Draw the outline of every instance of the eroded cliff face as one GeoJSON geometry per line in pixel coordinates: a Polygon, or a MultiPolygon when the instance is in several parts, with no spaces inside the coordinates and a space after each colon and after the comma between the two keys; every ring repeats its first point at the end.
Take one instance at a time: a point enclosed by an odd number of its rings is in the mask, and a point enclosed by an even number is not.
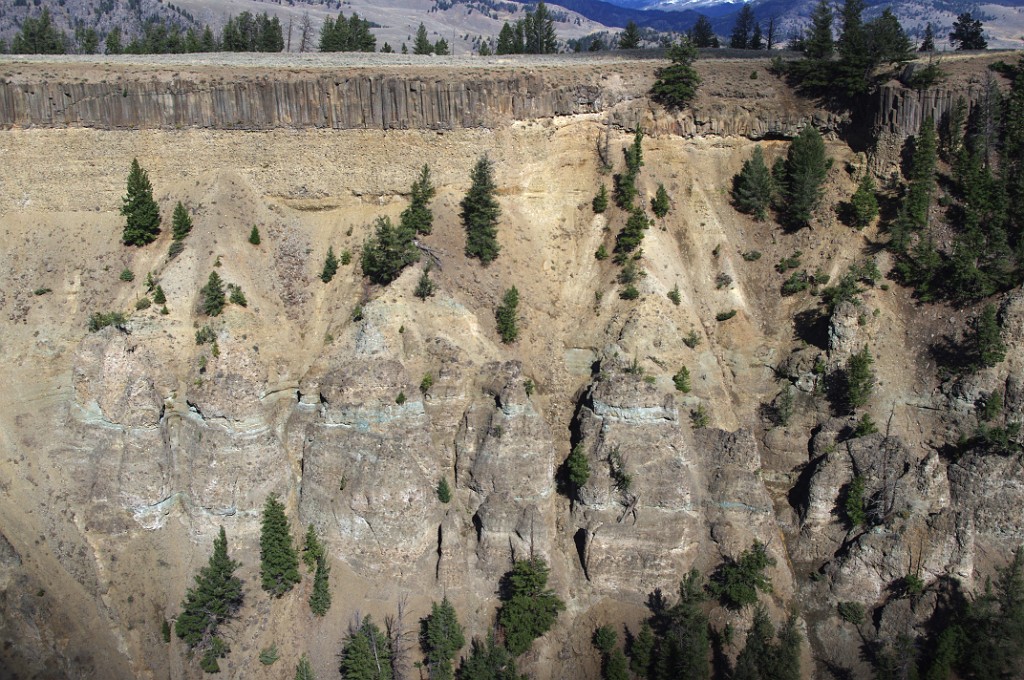
{"type": "MultiPolygon", "coordinates": [[[[492,626],[499,580],[514,558],[539,553],[552,567],[552,585],[568,605],[555,627],[521,661],[533,677],[596,678],[597,661],[589,639],[596,625],[637,625],[651,592],[673,593],[690,567],[706,572],[758,541],[768,546],[774,591],[761,597],[777,620],[794,607],[806,636],[804,676],[820,677],[812,657],[862,676],[861,635],[887,640],[924,627],[954,581],[970,591],[1023,540],[1021,457],[990,457],[973,450],[952,461],[942,447],[976,425],[976,403],[993,390],[1002,391],[1006,423],[1023,416],[1024,302],[1010,295],[1001,311],[1009,348],[1006,362],[962,380],[939,380],[928,358],[929,335],[948,331],[957,313],[915,308],[906,290],[872,288],[813,333],[799,320],[818,307],[813,297],[780,297],[774,263],[800,249],[805,265],[837,277],[863,258],[864,235],[834,224],[834,203],[849,196],[864,158],[832,139],[831,192],[814,229],[789,235],[735,213],[725,189],[753,148],[750,138],[784,136],[809,121],[834,132],[842,123],[796,98],[777,81],[741,98],[752,66],[725,63],[691,112],[670,115],[637,95],[644,77],[612,72],[583,109],[516,123],[513,103],[493,129],[444,120],[454,131],[276,129],[253,135],[217,130],[88,130],[11,129],[0,134],[0,209],[5,241],[0,278],[5,391],[0,397],[0,631],[3,660],[24,677],[199,677],[182,644],[159,638],[223,524],[247,590],[223,668],[230,678],[278,677],[256,654],[274,642],[288,668],[307,651],[322,678],[333,675],[343,634],[356,612],[382,619],[405,599],[411,629],[433,601],[448,595],[470,633],[483,636],[492,626]],[[385,288],[369,286],[350,264],[328,285],[317,278],[328,246],[357,255],[376,215],[398,216],[421,164],[430,163],[437,190],[434,233],[419,240],[436,256],[437,295],[422,301],[413,295],[423,262],[385,288]],[[639,301],[619,299],[615,266],[593,257],[625,221],[623,213],[593,214],[589,202],[605,179],[595,151],[609,121],[614,160],[632,136],[614,125],[646,124],[640,191],[646,201],[662,183],[673,197],[673,211],[645,233],[639,301]],[[270,492],[283,498],[296,535],[311,523],[329,546],[334,606],[322,621],[308,613],[309,578],[286,598],[270,601],[258,587],[259,513],[270,492]],[[119,244],[124,173],[133,156],[149,169],[165,216],[180,199],[197,224],[178,257],[168,257],[169,231],[150,247],[129,250],[119,244]],[[473,161],[485,151],[495,163],[502,215],[499,259],[486,268],[464,257],[459,208],[473,161]],[[868,409],[881,431],[852,438],[855,419],[830,414],[823,378],[866,344],[873,348],[879,382],[868,409]],[[212,319],[200,313],[198,291],[211,271],[242,287],[250,303],[212,319]],[[133,312],[124,328],[85,331],[92,312],[134,309],[151,271],[168,296],[168,315],[153,307],[133,312]],[[511,284],[521,291],[520,341],[503,346],[494,328],[494,306],[511,284]],[[591,479],[573,495],[559,489],[556,470],[576,446],[588,459],[591,479]],[[852,479],[862,479],[871,522],[851,527],[841,510],[852,479]],[[860,602],[877,614],[859,632],[838,618],[837,602],[860,602]],[[783,426],[763,417],[784,387],[794,394],[793,417],[783,426]],[[924,595],[905,598],[897,585],[909,574],[923,579],[924,595]],[[693,392],[678,393],[671,378],[684,365],[691,370],[693,392]],[[442,476],[453,486],[452,502],[441,503],[434,490],[442,476]],[[703,406],[710,426],[696,427],[690,414],[703,406]],[[245,240],[255,223],[264,238],[258,247],[245,240]],[[197,344],[196,332],[206,325],[216,341],[197,344]],[[135,271],[135,283],[118,281],[123,267],[135,271]],[[38,158],[64,158],[60,173],[38,158]]],[[[535,93],[535,106],[557,107],[567,76],[536,75],[563,88],[535,93]]],[[[732,623],[740,640],[750,617],[709,606],[715,626],[732,623]]],[[[785,154],[786,142],[763,141],[769,161],[785,154]]],[[[166,86],[137,83],[139,102],[166,86]]]]}

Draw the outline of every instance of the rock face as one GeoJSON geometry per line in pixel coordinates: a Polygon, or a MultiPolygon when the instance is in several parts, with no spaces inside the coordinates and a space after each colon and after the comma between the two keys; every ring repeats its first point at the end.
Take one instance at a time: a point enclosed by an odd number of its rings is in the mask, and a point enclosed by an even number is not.
{"type": "Polygon", "coordinates": [[[176,80],[169,83],[131,81],[124,83],[0,83],[0,126],[76,126],[115,129],[196,127],[201,128],[257,130],[278,128],[389,129],[444,129],[491,126],[509,121],[598,112],[617,101],[616,96],[591,82],[553,83],[538,73],[514,73],[504,77],[436,78],[344,74],[295,80],[262,80],[255,82],[200,83],[190,80],[176,80]]]}

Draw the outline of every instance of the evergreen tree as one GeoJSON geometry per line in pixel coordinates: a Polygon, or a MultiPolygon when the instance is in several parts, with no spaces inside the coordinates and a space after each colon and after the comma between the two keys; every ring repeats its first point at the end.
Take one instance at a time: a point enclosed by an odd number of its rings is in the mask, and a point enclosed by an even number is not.
{"type": "Polygon", "coordinates": [[[688,34],[691,42],[697,48],[719,48],[719,41],[707,16],[700,15],[688,34]]]}
{"type": "Polygon", "coordinates": [[[638,49],[641,44],[641,35],[639,26],[632,20],[627,23],[623,32],[619,35],[618,42],[619,48],[624,50],[631,49],[638,49]]]}
{"type": "Polygon", "coordinates": [[[437,483],[436,492],[437,497],[440,502],[446,504],[451,501],[452,495],[451,489],[446,477],[441,477],[437,483]]]}
{"type": "Polygon", "coordinates": [[[174,209],[172,217],[172,236],[175,241],[181,241],[189,234],[193,227],[192,219],[183,204],[179,201],[174,209]]]}
{"type": "Polygon", "coordinates": [[[879,17],[866,23],[865,27],[868,38],[869,50],[874,64],[896,64],[908,61],[912,58],[913,45],[901,25],[899,21],[890,8],[886,8],[879,17]]]}
{"type": "Polygon", "coordinates": [[[486,155],[478,160],[471,173],[471,187],[460,204],[461,209],[460,216],[467,233],[465,253],[467,257],[477,257],[485,266],[498,257],[500,249],[497,239],[497,222],[502,210],[495,199],[496,186],[493,175],[493,165],[486,155]]]}
{"type": "Polygon", "coordinates": [[[620,208],[630,211],[634,210],[634,200],[638,193],[636,182],[640,169],[643,165],[642,143],[643,135],[643,129],[638,127],[635,132],[633,143],[624,150],[626,170],[622,174],[617,174],[613,177],[615,202],[620,208]]]}
{"type": "Polygon", "coordinates": [[[115,27],[110,30],[105,39],[105,52],[109,55],[117,55],[123,53],[123,48],[121,40],[121,35],[122,35],[120,27],[115,27]]]}
{"type": "Polygon", "coordinates": [[[753,622],[747,634],[745,645],[738,656],[733,676],[734,680],[800,680],[800,636],[795,624],[795,615],[788,618],[786,623],[780,630],[776,642],[776,631],[764,607],[758,606],[755,610],[753,622]]]}
{"type": "MultiPolygon", "coordinates": [[[[663,624],[664,629],[658,649],[656,668],[658,678],[685,678],[695,680],[707,680],[710,676],[710,645],[708,620],[701,607],[705,598],[701,575],[695,568],[680,582],[680,598],[678,603],[665,612],[663,624]]],[[[642,655],[638,663],[643,662],[642,655]]]]}
{"type": "Polygon", "coordinates": [[[207,284],[200,290],[203,300],[202,304],[203,312],[209,316],[218,316],[223,310],[226,300],[223,281],[216,271],[212,271],[209,277],[207,284]]]}
{"type": "Polygon", "coordinates": [[[628,219],[625,225],[616,238],[616,243],[615,252],[622,254],[631,253],[640,245],[644,237],[644,234],[649,225],[648,219],[642,210],[638,207],[632,210],[628,219]]]}
{"type": "Polygon", "coordinates": [[[851,220],[855,228],[861,229],[869,225],[879,215],[879,208],[875,193],[875,186],[870,174],[865,172],[859,181],[857,189],[851,198],[850,203],[851,220]]]}
{"type": "Polygon", "coordinates": [[[413,53],[417,55],[427,55],[433,52],[434,46],[429,40],[426,29],[423,23],[421,22],[418,27],[413,47],[413,53]]]}
{"type": "Polygon", "coordinates": [[[518,291],[514,285],[505,291],[502,302],[497,308],[495,314],[498,332],[503,343],[508,344],[514,342],[518,337],[518,304],[519,298],[518,291]]]}
{"type": "Polygon", "coordinates": [[[207,565],[195,576],[195,586],[189,590],[182,604],[182,610],[175,623],[175,633],[190,649],[203,651],[202,666],[208,672],[218,672],[217,659],[227,654],[227,645],[217,636],[219,626],[234,616],[241,606],[243,598],[241,582],[233,573],[241,565],[228,557],[226,533],[221,526],[218,538],[214,542],[214,549],[207,565]]]}
{"type": "Polygon", "coordinates": [[[154,293],[153,302],[158,305],[162,305],[166,303],[166,296],[161,286],[157,285],[154,293]]]}
{"type": "Polygon", "coordinates": [[[290,590],[300,579],[298,568],[298,558],[292,542],[289,524],[284,512],[284,506],[278,500],[274,493],[267,497],[263,510],[260,541],[261,555],[261,568],[262,588],[277,599],[290,590]]]}
{"type": "Polygon", "coordinates": [[[385,286],[398,278],[404,268],[419,260],[419,251],[414,244],[415,232],[405,228],[393,226],[389,217],[378,217],[375,226],[375,234],[364,243],[361,260],[363,273],[373,282],[385,286]]]}
{"type": "Polygon", "coordinates": [[[933,119],[928,117],[916,137],[910,172],[908,189],[905,201],[909,216],[915,229],[924,229],[928,224],[928,214],[935,187],[935,170],[937,158],[937,138],[933,119]]]}
{"type": "Polygon", "coordinates": [[[493,635],[489,635],[485,643],[477,638],[472,641],[469,657],[463,659],[456,676],[457,680],[523,680],[517,671],[514,659],[505,648],[495,642],[493,635]]]}
{"type": "Polygon", "coordinates": [[[253,226],[248,239],[249,243],[253,245],[260,245],[261,241],[261,237],[257,226],[253,224],[253,226]]]}
{"type": "Polygon", "coordinates": [[[499,33],[496,49],[496,55],[516,54],[516,43],[514,31],[507,21],[505,22],[499,33]]]}
{"type": "Polygon", "coordinates": [[[340,673],[345,680],[392,680],[391,655],[391,648],[387,637],[373,622],[369,615],[362,620],[360,625],[349,632],[341,654],[340,673]]]}
{"type": "Polygon", "coordinates": [[[850,412],[862,407],[867,404],[875,384],[875,374],[871,367],[874,360],[866,344],[861,351],[853,354],[848,358],[845,369],[845,404],[850,412]]]}
{"type": "Polygon", "coordinates": [[[11,54],[62,54],[66,53],[67,36],[53,24],[48,7],[44,7],[38,18],[26,17],[23,22],[20,30],[11,41],[11,54]]]}
{"type": "Polygon", "coordinates": [[[309,599],[309,604],[314,615],[321,617],[325,615],[331,606],[332,600],[329,588],[329,576],[330,570],[325,557],[321,556],[317,561],[312,592],[309,599]]]}
{"type": "Polygon", "coordinates": [[[918,50],[920,52],[935,52],[934,31],[932,24],[928,22],[925,28],[921,44],[918,50]]]}
{"type": "Polygon", "coordinates": [[[831,6],[828,0],[819,0],[811,15],[811,27],[803,41],[803,49],[805,58],[814,61],[828,61],[833,55],[835,48],[832,30],[833,18],[831,6]]]}
{"type": "Polygon", "coordinates": [[[433,47],[433,53],[439,56],[445,56],[449,55],[449,46],[446,40],[443,37],[438,39],[435,43],[433,47]]]}
{"type": "Polygon", "coordinates": [[[551,54],[557,52],[557,38],[554,26],[554,20],[544,1],[540,0],[532,12],[528,10],[522,24],[522,28],[525,38],[524,52],[531,54],[551,54]]]}
{"type": "Polygon", "coordinates": [[[537,556],[526,559],[516,560],[511,571],[502,579],[501,597],[503,604],[499,611],[498,620],[505,633],[506,648],[514,656],[522,655],[531,645],[533,640],[547,632],[554,623],[559,611],[564,609],[565,605],[552,590],[547,589],[549,569],[545,561],[537,556]]]}
{"type": "Polygon", "coordinates": [[[429,275],[430,268],[428,264],[423,270],[414,291],[414,295],[424,301],[435,293],[436,285],[431,279],[429,275]]]}
{"type": "Polygon", "coordinates": [[[414,182],[410,191],[411,197],[409,206],[401,213],[400,222],[400,228],[419,234],[428,235],[432,233],[433,214],[428,205],[437,193],[431,181],[429,165],[424,164],[418,177],[414,182]]]}
{"type": "Polygon", "coordinates": [[[655,638],[652,627],[648,621],[643,621],[640,630],[634,639],[629,649],[630,661],[630,668],[634,674],[640,678],[652,678],[652,666],[655,638]]]}
{"type": "Polygon", "coordinates": [[[565,467],[568,480],[571,486],[573,496],[575,496],[581,488],[587,484],[590,474],[590,466],[582,443],[578,443],[572,450],[565,463],[565,467]]]}
{"type": "Polygon", "coordinates": [[[753,11],[749,4],[744,3],[737,16],[731,36],[729,47],[735,49],[748,49],[751,45],[751,37],[756,21],[753,11]]]}
{"type": "Polygon", "coordinates": [[[302,558],[308,568],[312,570],[326,555],[325,549],[318,537],[313,524],[309,524],[306,533],[302,550],[302,558]]]}
{"type": "Polygon", "coordinates": [[[971,325],[967,343],[975,368],[988,368],[993,367],[1005,359],[1006,347],[1001,338],[1001,329],[999,324],[995,305],[987,304],[973,321],[971,325]]]}
{"type": "Polygon", "coordinates": [[[833,86],[842,90],[847,97],[852,98],[865,94],[869,88],[873,70],[876,64],[871,54],[868,35],[862,19],[862,14],[865,7],[865,0],[845,0],[840,10],[841,32],[836,46],[839,59],[832,66],[832,76],[833,86]]]}
{"type": "Polygon", "coordinates": [[[785,200],[784,209],[787,217],[793,226],[800,227],[807,226],[822,195],[822,186],[832,162],[831,158],[826,157],[824,142],[816,129],[807,125],[792,142],[786,157],[784,190],[785,200]]]}
{"type": "Polygon", "coordinates": [[[765,45],[761,25],[755,22],[754,25],[750,40],[749,49],[756,50],[760,50],[765,49],[765,45]]]}
{"type": "Polygon", "coordinates": [[[295,680],[317,680],[311,664],[306,654],[302,654],[296,668],[295,680]]]}
{"type": "Polygon", "coordinates": [[[685,35],[678,43],[668,47],[667,55],[672,62],[669,66],[659,69],[656,74],[657,79],[650,92],[651,97],[656,101],[669,108],[685,108],[694,97],[701,80],[692,65],[698,55],[697,50],[685,35]]]}
{"type": "Polygon", "coordinates": [[[421,620],[420,645],[426,657],[426,666],[430,680],[453,680],[454,675],[452,662],[456,654],[466,643],[462,627],[459,623],[455,610],[448,599],[444,597],[441,603],[433,602],[430,614],[421,620]]]}
{"type": "Polygon", "coordinates": [[[123,204],[120,212],[126,219],[122,240],[125,245],[143,246],[152,242],[159,236],[161,219],[158,206],[153,198],[152,187],[147,173],[139,164],[137,159],[133,159],[127,181],[127,192],[123,199],[123,204]]]}
{"type": "Polygon", "coordinates": [[[663,184],[659,183],[655,196],[651,202],[651,209],[658,218],[663,218],[668,214],[670,207],[670,200],[666,190],[663,184]]]}
{"type": "Polygon", "coordinates": [[[595,196],[592,202],[592,209],[595,214],[602,214],[607,210],[608,204],[608,194],[605,185],[602,184],[598,192],[595,196]]]}
{"type": "Polygon", "coordinates": [[[743,164],[741,172],[734,177],[733,182],[732,196],[736,208],[742,212],[754,215],[758,221],[766,220],[774,191],[774,184],[771,174],[764,161],[763,153],[760,144],[754,150],[752,157],[743,164]]]}
{"type": "Polygon", "coordinates": [[[984,36],[983,27],[981,20],[974,19],[970,12],[965,12],[960,14],[954,22],[949,37],[950,44],[954,46],[957,51],[976,50],[987,50],[987,41],[984,36]]]}
{"type": "Polygon", "coordinates": [[[325,283],[329,283],[337,273],[339,262],[333,251],[333,246],[329,246],[328,250],[320,277],[321,280],[325,283]]]}

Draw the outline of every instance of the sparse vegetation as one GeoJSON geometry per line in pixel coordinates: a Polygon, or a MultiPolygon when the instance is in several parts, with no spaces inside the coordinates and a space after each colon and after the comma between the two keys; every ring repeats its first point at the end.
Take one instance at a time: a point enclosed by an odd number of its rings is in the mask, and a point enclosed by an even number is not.
{"type": "Polygon", "coordinates": [[[681,295],[677,282],[667,295],[669,299],[675,306],[679,306],[681,303],[681,295]]]}
{"type": "Polygon", "coordinates": [[[690,415],[691,423],[694,429],[703,429],[708,427],[710,423],[710,416],[706,407],[702,402],[693,409],[691,409],[690,415]]]}
{"type": "Polygon", "coordinates": [[[108,312],[104,313],[96,312],[89,318],[88,325],[89,332],[97,332],[108,326],[112,325],[118,328],[124,328],[127,321],[126,314],[119,312],[108,312]]]}
{"type": "Polygon", "coordinates": [[[716,314],[716,321],[723,322],[731,319],[736,316],[737,312],[735,309],[731,309],[731,310],[720,312],[716,314]]]}
{"type": "Polygon", "coordinates": [[[126,282],[134,282],[135,277],[134,273],[130,269],[126,268],[122,270],[119,276],[119,280],[126,282]]]}

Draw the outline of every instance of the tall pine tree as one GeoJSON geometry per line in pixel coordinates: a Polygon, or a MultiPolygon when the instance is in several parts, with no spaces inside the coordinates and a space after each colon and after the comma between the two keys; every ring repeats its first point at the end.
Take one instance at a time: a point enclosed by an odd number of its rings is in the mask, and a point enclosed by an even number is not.
{"type": "Polygon", "coordinates": [[[431,609],[431,613],[421,621],[420,644],[426,656],[428,676],[431,680],[453,680],[454,675],[452,662],[456,654],[466,644],[463,629],[459,622],[454,608],[446,596],[440,604],[433,602],[431,609]]]}
{"type": "Polygon", "coordinates": [[[262,588],[275,597],[280,597],[291,589],[300,579],[298,568],[298,557],[292,541],[289,524],[284,512],[284,505],[278,501],[276,494],[271,494],[266,500],[263,511],[260,543],[261,553],[261,570],[262,588]]]}
{"type": "Polygon", "coordinates": [[[429,203],[437,193],[431,181],[429,165],[424,164],[418,177],[414,182],[411,188],[411,196],[410,205],[400,214],[400,227],[418,234],[428,235],[432,232],[433,214],[429,207],[429,203]]]}
{"type": "Polygon", "coordinates": [[[127,192],[123,199],[121,213],[126,219],[122,240],[125,245],[143,246],[152,242],[159,236],[161,219],[158,206],[153,197],[153,189],[147,173],[140,165],[137,159],[133,159],[127,181],[127,192]]]}
{"type": "Polygon", "coordinates": [[[346,680],[392,680],[391,655],[391,648],[387,637],[372,620],[370,616],[366,616],[358,626],[350,630],[342,651],[340,669],[342,677],[346,680]]]}
{"type": "Polygon", "coordinates": [[[751,160],[744,161],[741,172],[734,177],[732,195],[736,208],[742,212],[754,215],[758,221],[766,220],[774,191],[774,183],[770,172],[765,163],[763,153],[760,145],[755,147],[751,160]]]}
{"type": "Polygon", "coordinates": [[[175,634],[192,649],[203,652],[202,666],[209,672],[217,672],[217,659],[227,654],[227,646],[217,634],[219,626],[235,615],[243,602],[242,583],[233,573],[241,565],[228,557],[226,533],[222,525],[218,537],[214,542],[214,549],[208,563],[195,577],[195,586],[189,590],[182,604],[182,610],[175,623],[175,634]]]}
{"type": "Polygon", "coordinates": [[[822,196],[822,186],[833,160],[827,157],[823,139],[814,127],[806,126],[792,142],[786,158],[784,176],[785,214],[793,227],[807,227],[822,196]]]}
{"type": "Polygon", "coordinates": [[[478,160],[471,173],[471,187],[460,204],[461,210],[460,214],[467,236],[465,251],[466,256],[478,258],[485,266],[497,258],[500,248],[497,239],[497,223],[502,211],[495,198],[496,188],[493,175],[493,165],[486,155],[478,160]]]}
{"type": "Polygon", "coordinates": [[[329,588],[329,577],[330,569],[324,556],[318,558],[314,579],[313,589],[309,599],[309,603],[312,611],[316,616],[324,616],[331,606],[332,600],[329,588]]]}

